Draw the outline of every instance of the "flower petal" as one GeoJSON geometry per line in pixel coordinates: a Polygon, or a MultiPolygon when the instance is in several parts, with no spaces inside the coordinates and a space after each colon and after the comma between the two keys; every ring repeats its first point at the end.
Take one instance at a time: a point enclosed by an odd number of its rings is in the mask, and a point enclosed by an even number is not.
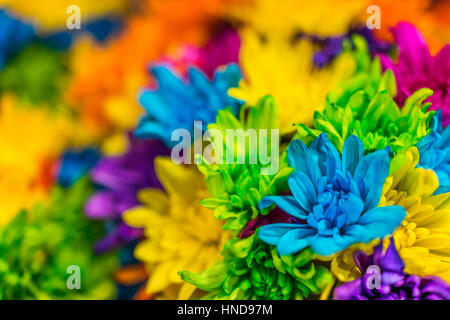
{"type": "Polygon", "coordinates": [[[359,163],[364,156],[364,147],[360,140],[356,136],[352,135],[345,141],[342,154],[342,164],[344,173],[349,172],[353,175],[359,163]]]}
{"type": "Polygon", "coordinates": [[[294,197],[297,201],[300,206],[307,212],[311,212],[313,207],[316,202],[316,191],[311,181],[308,176],[307,176],[301,172],[295,172],[290,175],[288,182],[291,191],[294,197]]]}
{"type": "Polygon", "coordinates": [[[354,243],[360,242],[367,243],[377,238],[382,238],[392,233],[400,224],[406,215],[406,212],[404,208],[400,206],[389,206],[385,207],[378,207],[364,213],[357,222],[356,224],[344,227],[344,236],[352,238],[351,242],[354,243]]]}
{"type": "Polygon", "coordinates": [[[364,183],[364,194],[362,195],[365,205],[365,210],[371,209],[377,206],[379,202],[384,182],[389,172],[389,165],[390,161],[389,156],[386,150],[379,150],[377,151],[365,156],[359,163],[356,169],[354,176],[356,178],[362,179],[364,183]]]}
{"type": "Polygon", "coordinates": [[[291,215],[300,219],[306,219],[307,215],[307,212],[305,212],[293,196],[266,196],[260,201],[259,206],[260,209],[264,209],[269,207],[273,204],[275,204],[281,209],[287,213],[291,215]]]}
{"type": "Polygon", "coordinates": [[[292,254],[299,252],[308,246],[310,242],[310,238],[314,235],[315,231],[311,229],[305,228],[296,228],[296,229],[289,231],[281,237],[277,245],[277,249],[281,257],[282,256],[292,254]]]}
{"type": "Polygon", "coordinates": [[[347,240],[343,242],[341,241],[337,242],[334,237],[330,237],[328,236],[324,237],[318,236],[313,239],[313,241],[311,241],[310,245],[313,251],[317,254],[323,256],[329,256],[342,250],[349,246],[347,239],[343,238],[343,239],[347,240]]]}
{"type": "Polygon", "coordinates": [[[274,245],[278,245],[279,242],[284,235],[293,230],[299,230],[297,234],[298,238],[302,238],[304,234],[304,236],[310,235],[315,232],[306,225],[293,224],[285,223],[278,223],[274,224],[268,225],[263,226],[258,229],[258,237],[266,243],[274,245]]]}

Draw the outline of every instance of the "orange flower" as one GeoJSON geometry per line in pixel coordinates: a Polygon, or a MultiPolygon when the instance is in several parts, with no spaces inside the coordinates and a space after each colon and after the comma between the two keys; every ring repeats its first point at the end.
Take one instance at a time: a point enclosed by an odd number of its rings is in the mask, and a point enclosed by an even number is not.
{"type": "Polygon", "coordinates": [[[68,102],[81,112],[82,117],[88,128],[95,131],[100,136],[110,132],[116,128],[128,129],[133,127],[141,113],[141,109],[138,105],[136,96],[140,87],[149,82],[147,71],[147,64],[156,61],[182,43],[187,42],[196,45],[201,45],[207,40],[208,35],[214,24],[223,16],[228,3],[243,0],[157,0],[150,1],[147,9],[144,14],[133,16],[128,22],[125,30],[121,36],[110,43],[105,48],[86,41],[79,43],[72,60],[72,69],[74,73],[74,79],[69,88],[67,96],[68,102]]]}
{"type": "MultiPolygon", "coordinates": [[[[446,1],[437,2],[436,4],[429,0],[368,0],[367,6],[372,5],[378,5],[380,8],[380,15],[381,29],[375,29],[377,37],[384,40],[393,41],[393,38],[389,28],[396,26],[401,21],[406,21],[412,23],[417,26],[420,31],[425,37],[432,53],[437,53],[444,45],[450,41],[450,3],[446,1]]],[[[362,23],[365,23],[367,19],[370,15],[365,12],[360,15],[362,23]]]]}
{"type": "Polygon", "coordinates": [[[425,14],[418,24],[419,29],[424,35],[426,39],[432,54],[437,54],[441,48],[450,42],[450,2],[446,1],[441,1],[435,5],[427,12],[425,14]]]}

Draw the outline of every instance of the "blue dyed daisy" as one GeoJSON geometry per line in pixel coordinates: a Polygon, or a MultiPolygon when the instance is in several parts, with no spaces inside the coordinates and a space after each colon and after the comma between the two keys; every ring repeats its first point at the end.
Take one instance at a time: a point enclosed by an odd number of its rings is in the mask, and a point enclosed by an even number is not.
{"type": "Polygon", "coordinates": [[[34,28],[30,25],[22,22],[11,15],[4,10],[0,10],[0,69],[4,67],[8,60],[10,58],[32,40],[35,35],[34,28]]]}
{"type": "Polygon", "coordinates": [[[430,133],[417,143],[416,146],[419,152],[420,158],[418,166],[427,169],[432,169],[437,175],[439,182],[439,187],[435,192],[435,194],[440,194],[450,192],[450,127],[442,128],[442,123],[441,119],[442,117],[441,110],[439,110],[430,123],[431,130],[430,133]]]}
{"type": "Polygon", "coordinates": [[[238,65],[230,64],[226,68],[217,70],[212,80],[208,79],[204,73],[192,66],[188,71],[188,83],[181,79],[165,66],[152,67],[151,71],[159,86],[156,90],[143,91],[139,100],[141,105],[145,108],[147,115],[142,118],[135,133],[138,138],[153,138],[162,140],[167,146],[171,147],[177,142],[171,141],[171,135],[174,130],[182,128],[190,131],[192,136],[194,121],[202,121],[202,130],[206,130],[208,124],[214,122],[218,111],[229,106],[236,115],[239,110],[242,102],[229,96],[227,92],[230,87],[237,87],[241,78],[241,74],[238,65]]]}
{"type": "Polygon", "coordinates": [[[406,215],[404,208],[399,206],[378,207],[383,185],[389,171],[390,159],[387,150],[380,150],[365,156],[362,142],[355,136],[349,137],[344,144],[342,157],[325,134],[321,134],[309,147],[299,140],[292,141],[287,152],[289,163],[296,171],[290,175],[288,182],[293,196],[267,196],[260,201],[260,209],[266,208],[274,204],[297,219],[296,223],[280,223],[262,226],[257,234],[263,241],[276,246],[280,255],[295,254],[308,246],[319,255],[328,256],[346,248],[352,244],[360,242],[367,243],[376,238],[383,237],[393,232],[406,215]]]}
{"type": "Polygon", "coordinates": [[[82,150],[67,150],[64,154],[60,160],[60,167],[58,173],[58,183],[64,187],[70,187],[83,177],[87,172],[95,166],[99,159],[100,155],[98,151],[93,148],[89,148],[82,150]]]}
{"type": "Polygon", "coordinates": [[[112,16],[110,17],[103,17],[99,19],[88,20],[83,24],[83,28],[80,30],[57,30],[51,33],[43,35],[39,38],[52,47],[59,50],[68,50],[77,38],[87,33],[93,36],[96,41],[103,44],[110,36],[116,34],[121,30],[123,23],[119,17],[112,16]]]}

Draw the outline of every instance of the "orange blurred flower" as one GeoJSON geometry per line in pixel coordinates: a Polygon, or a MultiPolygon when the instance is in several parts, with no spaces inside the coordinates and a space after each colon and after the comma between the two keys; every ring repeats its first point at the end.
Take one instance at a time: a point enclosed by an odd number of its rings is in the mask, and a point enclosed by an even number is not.
{"type": "MultiPolygon", "coordinates": [[[[401,21],[406,21],[412,23],[417,26],[420,31],[425,37],[432,53],[437,53],[444,45],[450,41],[450,1],[439,1],[435,2],[428,0],[369,0],[367,6],[372,5],[378,5],[380,8],[380,13],[381,29],[375,30],[378,37],[384,40],[394,41],[390,29],[396,25],[401,21]]],[[[361,21],[365,23],[366,20],[370,15],[364,12],[361,16],[361,21]]]]}
{"type": "Polygon", "coordinates": [[[142,112],[137,103],[137,96],[139,88],[149,82],[146,66],[151,62],[156,61],[182,43],[188,43],[199,45],[205,43],[213,27],[225,14],[227,4],[244,0],[195,0],[191,1],[177,0],[150,0],[144,13],[130,18],[123,33],[117,39],[102,47],[86,40],[79,43],[72,58],[72,69],[74,73],[74,78],[68,91],[67,98],[68,102],[81,112],[83,121],[88,129],[93,131],[98,137],[110,133],[115,129],[131,129],[142,112]]]}

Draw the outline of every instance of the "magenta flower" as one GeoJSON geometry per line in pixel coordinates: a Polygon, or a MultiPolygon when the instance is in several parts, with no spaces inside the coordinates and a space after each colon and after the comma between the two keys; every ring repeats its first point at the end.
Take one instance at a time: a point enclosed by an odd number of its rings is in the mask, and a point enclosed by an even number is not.
{"type": "Polygon", "coordinates": [[[177,66],[195,66],[202,70],[208,77],[212,78],[217,67],[233,63],[238,63],[239,60],[240,40],[238,33],[233,29],[229,28],[225,28],[219,32],[216,36],[212,37],[210,41],[203,47],[198,47],[187,43],[182,49],[181,57],[175,58],[177,59],[165,58],[160,62],[176,69],[177,66]]]}
{"type": "Polygon", "coordinates": [[[450,45],[446,45],[436,56],[432,56],[424,39],[417,29],[411,24],[404,22],[400,22],[397,26],[392,29],[394,37],[399,49],[399,56],[397,62],[392,61],[386,54],[380,54],[380,59],[384,69],[391,69],[394,73],[396,78],[398,90],[396,101],[402,106],[407,97],[420,88],[429,88],[433,90],[435,94],[426,100],[432,103],[430,110],[435,110],[442,109],[442,117],[443,125],[446,126],[450,123],[450,45]]]}

